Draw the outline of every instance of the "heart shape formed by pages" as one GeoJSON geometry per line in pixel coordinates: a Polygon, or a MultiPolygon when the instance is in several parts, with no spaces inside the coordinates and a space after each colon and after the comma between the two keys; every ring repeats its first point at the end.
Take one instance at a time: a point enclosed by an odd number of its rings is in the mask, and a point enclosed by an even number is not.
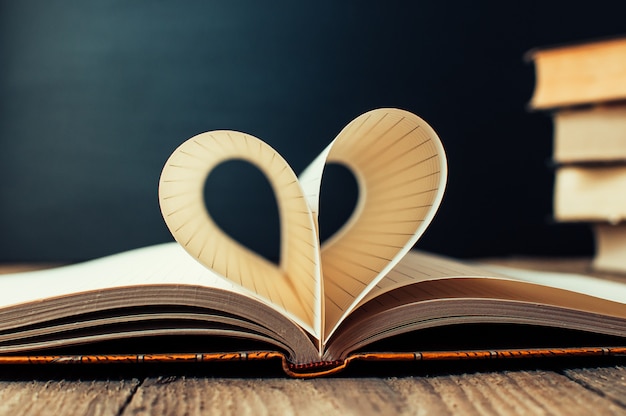
{"type": "Polygon", "coordinates": [[[405,110],[386,108],[366,112],[348,124],[298,178],[283,158],[272,148],[257,138],[240,132],[223,130],[203,133],[188,140],[175,150],[166,163],[159,183],[159,200],[164,219],[174,238],[200,263],[243,287],[253,295],[264,299],[298,323],[323,344],[342,321],[414,245],[432,220],[442,199],[447,177],[447,167],[444,149],[435,131],[421,118],[405,110]],[[218,164],[233,159],[244,160],[253,164],[265,174],[274,191],[280,215],[281,241],[280,263],[276,265],[243,246],[222,231],[206,210],[203,191],[206,178],[218,164]],[[337,232],[320,247],[317,224],[321,181],[326,163],[340,163],[349,168],[357,179],[360,194],[354,213],[337,232]]]}

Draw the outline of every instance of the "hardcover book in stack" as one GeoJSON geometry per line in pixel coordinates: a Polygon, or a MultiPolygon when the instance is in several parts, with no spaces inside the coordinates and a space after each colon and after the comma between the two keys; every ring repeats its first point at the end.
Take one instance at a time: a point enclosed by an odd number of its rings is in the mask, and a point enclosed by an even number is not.
{"type": "Polygon", "coordinates": [[[554,47],[536,49],[529,52],[528,58],[535,63],[536,77],[535,89],[530,104],[531,109],[549,112],[552,116],[554,128],[553,147],[553,159],[555,168],[554,204],[553,211],[555,220],[559,222],[588,222],[593,228],[596,244],[593,266],[596,270],[626,272],[626,36],[554,47]]]}

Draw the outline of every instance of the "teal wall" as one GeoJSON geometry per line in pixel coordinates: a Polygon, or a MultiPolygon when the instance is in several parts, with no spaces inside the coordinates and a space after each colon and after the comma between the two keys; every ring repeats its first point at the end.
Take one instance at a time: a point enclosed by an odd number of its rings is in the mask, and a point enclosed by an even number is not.
{"type": "MultiPolygon", "coordinates": [[[[625,2],[588,2],[414,1],[318,1],[314,2],[202,1],[32,1],[0,1],[0,261],[81,260],[171,239],[158,209],[157,185],[161,167],[176,146],[193,135],[212,129],[233,129],[248,132],[269,142],[300,172],[349,120],[374,107],[393,106],[411,110],[426,119],[438,132],[447,148],[450,168],[449,187],[440,212],[419,247],[456,256],[515,254],[573,254],[589,252],[593,247],[586,226],[551,224],[552,172],[547,164],[551,150],[551,124],[549,116],[526,111],[534,83],[533,67],[521,58],[532,47],[619,34],[624,28],[625,2]]],[[[256,187],[239,196],[224,193],[224,203],[214,208],[226,216],[233,214],[231,206],[255,200],[256,187]]],[[[266,230],[258,230],[250,237],[251,245],[264,246],[266,230]]]]}

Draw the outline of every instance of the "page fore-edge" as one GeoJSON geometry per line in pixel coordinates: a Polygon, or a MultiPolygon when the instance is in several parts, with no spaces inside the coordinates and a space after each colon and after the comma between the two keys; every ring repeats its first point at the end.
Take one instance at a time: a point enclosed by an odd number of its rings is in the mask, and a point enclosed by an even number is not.
{"type": "Polygon", "coordinates": [[[288,376],[294,378],[312,378],[326,376],[341,372],[353,361],[405,361],[484,360],[490,359],[596,357],[604,356],[615,357],[626,357],[626,346],[612,346],[608,347],[539,348],[442,351],[407,352],[371,352],[353,353],[343,360],[317,362],[305,364],[295,364],[290,362],[284,353],[276,351],[251,351],[216,353],[135,354],[79,355],[22,355],[0,356],[0,365],[45,364],[127,364],[150,363],[205,363],[216,362],[280,360],[283,371],[288,376]]]}

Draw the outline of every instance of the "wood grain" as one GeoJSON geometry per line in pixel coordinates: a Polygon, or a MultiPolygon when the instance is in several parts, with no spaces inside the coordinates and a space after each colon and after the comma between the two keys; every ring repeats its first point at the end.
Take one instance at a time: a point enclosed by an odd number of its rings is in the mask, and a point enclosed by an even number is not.
{"type": "Polygon", "coordinates": [[[148,378],[138,390],[126,410],[128,414],[202,414],[206,412],[218,414],[235,414],[239,415],[256,414],[260,415],[266,414],[293,413],[296,408],[304,404],[304,409],[319,402],[308,391],[306,383],[300,380],[270,379],[233,379],[183,378],[148,378]]]}
{"type": "Polygon", "coordinates": [[[593,391],[605,397],[626,408],[626,366],[614,366],[616,367],[597,368],[569,369],[565,370],[564,374],[588,389],[593,391]]]}
{"type": "Polygon", "coordinates": [[[543,414],[588,415],[602,409],[602,414],[618,414],[626,412],[625,408],[590,391],[564,376],[554,372],[537,370],[539,371],[511,371],[473,374],[447,375],[417,379],[411,378],[399,379],[388,381],[392,386],[402,392],[410,409],[422,411],[426,414],[527,414],[539,415],[543,414]]]}
{"type": "Polygon", "coordinates": [[[139,384],[139,380],[135,379],[117,381],[105,380],[77,381],[56,380],[44,381],[0,381],[0,414],[13,415],[115,415],[124,408],[125,404],[132,396],[134,391],[139,384]]]}
{"type": "MultiPolygon", "coordinates": [[[[580,376],[576,370],[570,370],[567,376],[553,371],[537,370],[513,371],[431,376],[427,377],[294,380],[290,379],[227,379],[197,378],[147,378],[124,410],[123,414],[198,414],[211,413],[244,415],[285,414],[361,415],[368,414],[402,415],[415,414],[522,414],[549,415],[626,414],[626,405],[619,400],[620,390],[614,390],[615,398],[601,392],[607,387],[597,380],[595,372],[607,369],[588,369],[580,376]],[[587,388],[576,377],[584,378],[588,384],[597,384],[598,391],[587,388]]],[[[624,378],[623,368],[615,369],[611,376],[624,378]]]]}

